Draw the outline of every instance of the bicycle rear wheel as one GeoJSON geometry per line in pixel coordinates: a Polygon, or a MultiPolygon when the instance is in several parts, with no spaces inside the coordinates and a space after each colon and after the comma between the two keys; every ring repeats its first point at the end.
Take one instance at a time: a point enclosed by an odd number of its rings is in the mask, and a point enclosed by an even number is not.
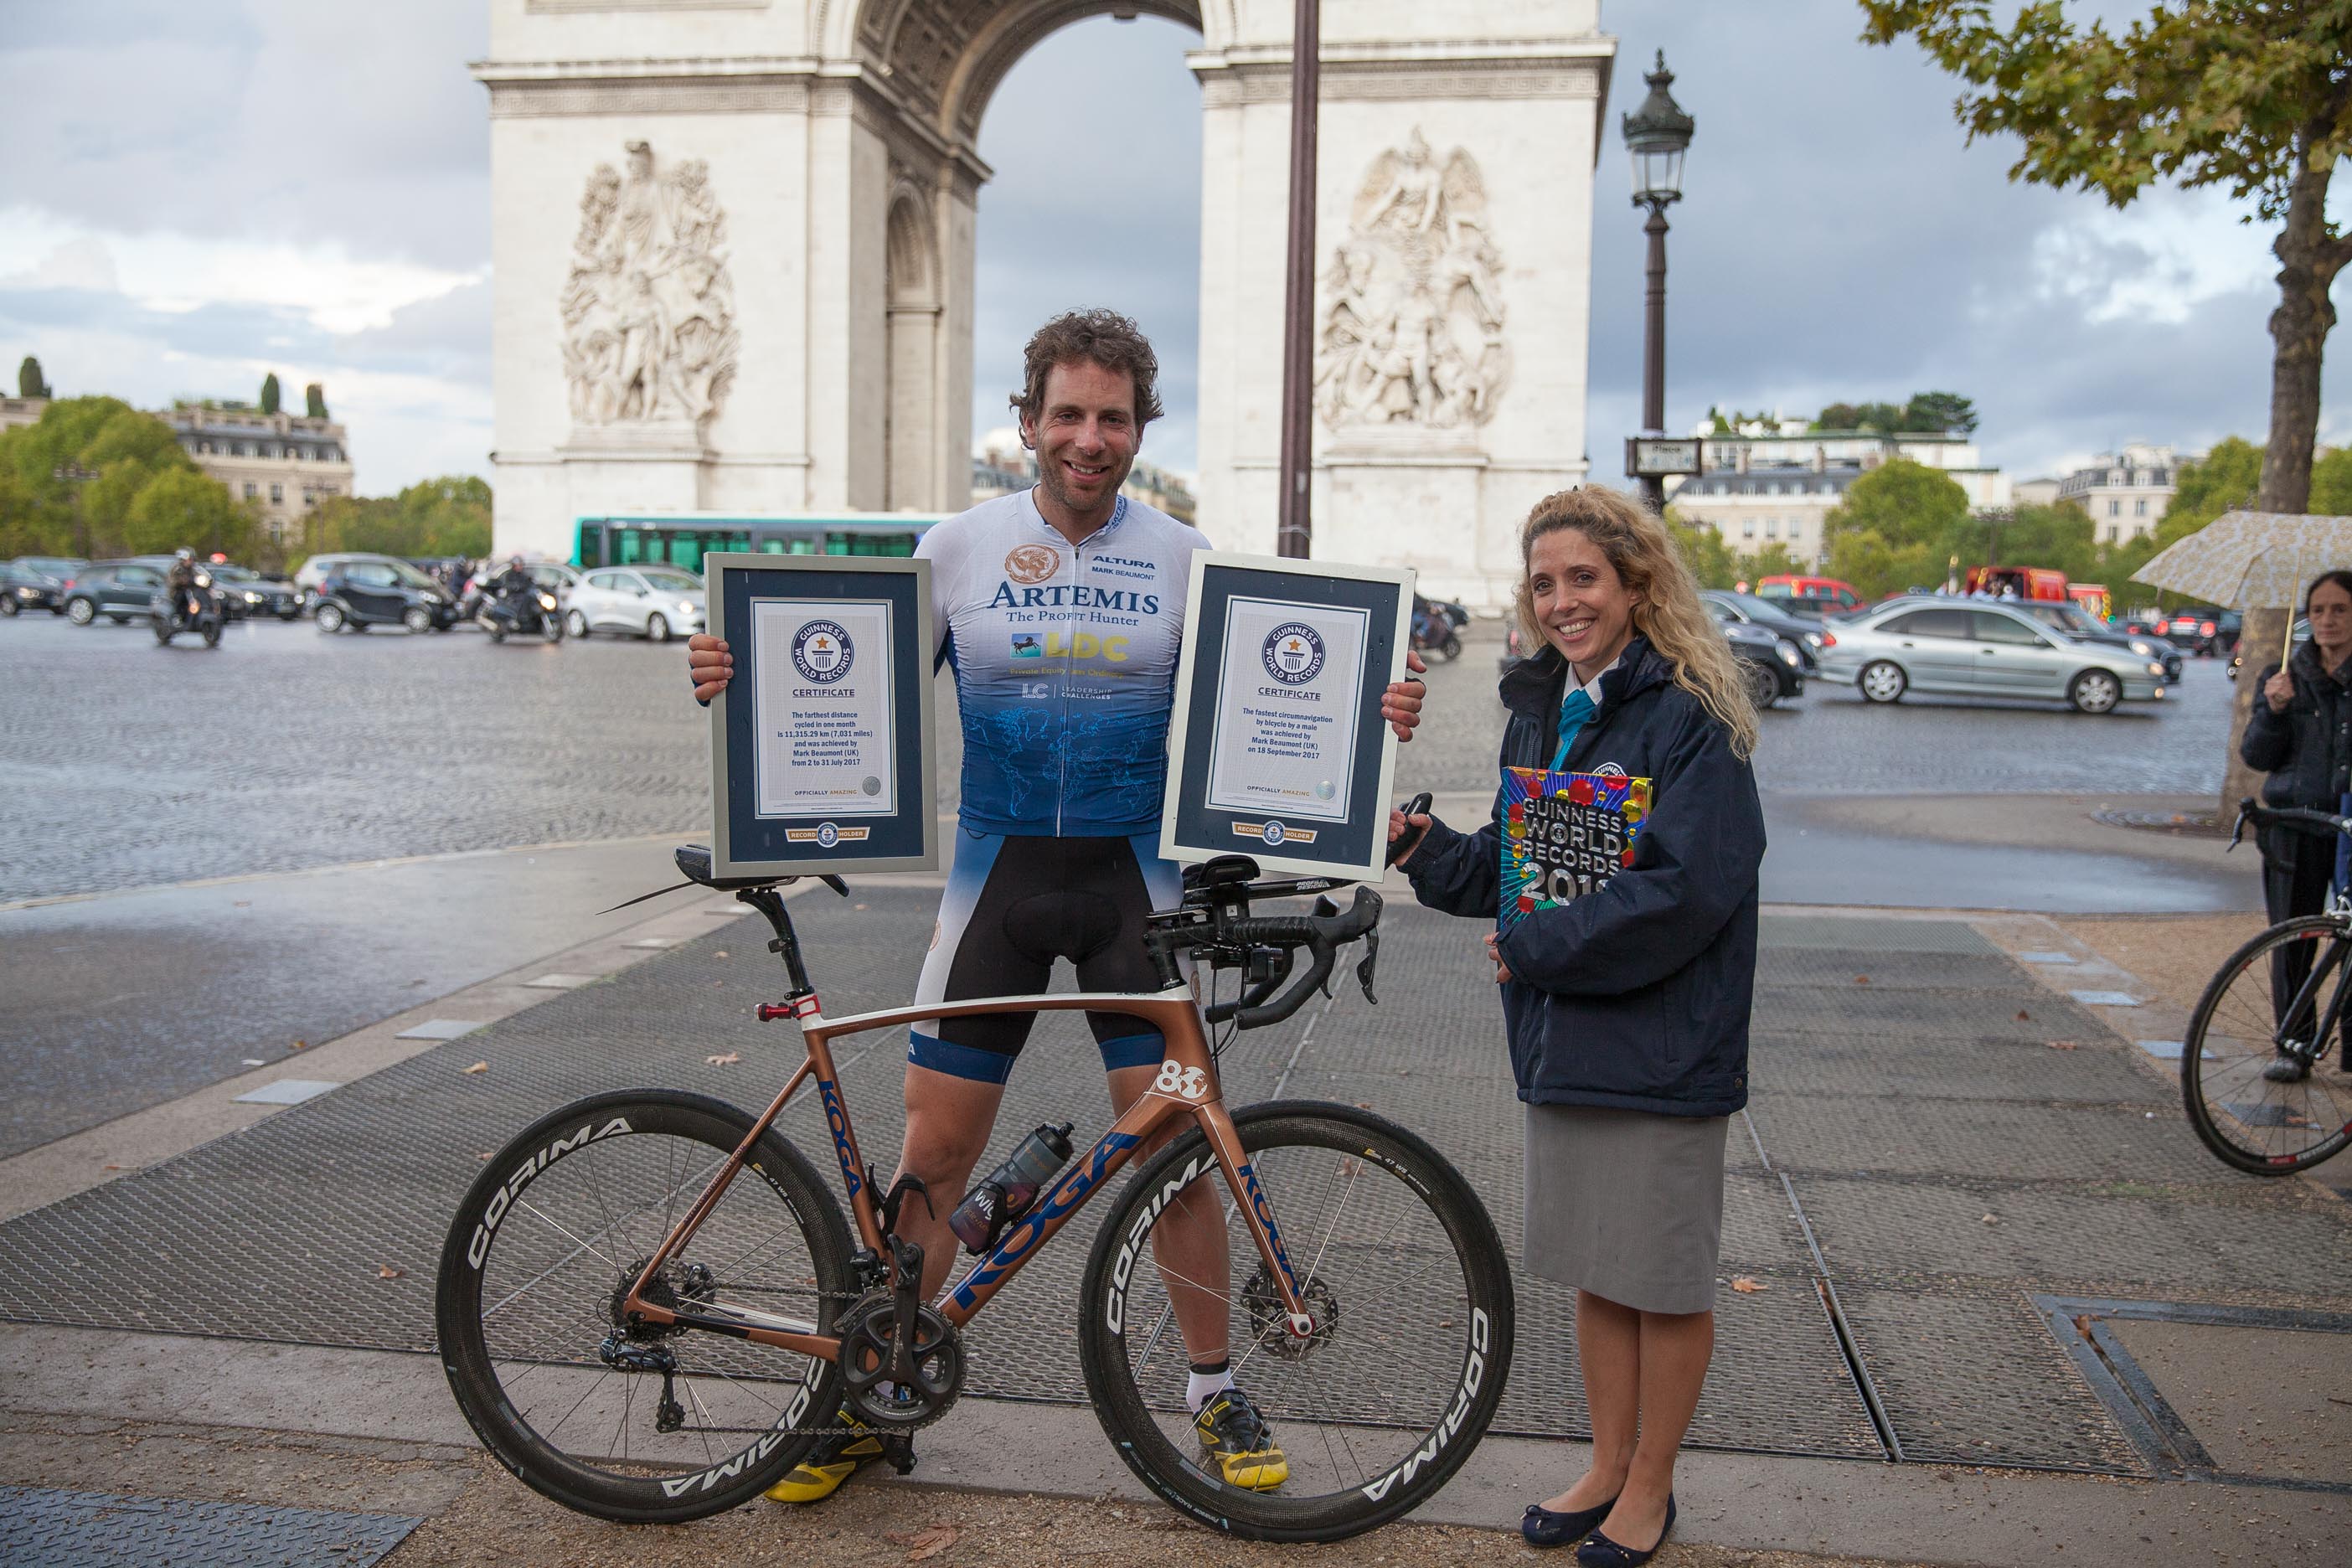
{"type": "MultiPolygon", "coordinates": [[[[590,1098],[541,1119],[492,1159],[464,1199],[445,1242],[436,1287],[436,1328],[446,1375],[469,1424],[500,1462],[538,1492],[577,1510],[624,1522],[673,1522],[702,1517],[750,1500],[796,1462],[838,1410],[838,1367],[709,1331],[627,1328],[617,1307],[629,1284],[752,1126],[747,1113],[705,1096],[639,1089],[590,1098]]],[[[792,1145],[772,1131],[648,1295],[664,1305],[732,1305],[799,1320],[820,1331],[854,1289],[847,1233],[838,1207],[792,1145]]]]}
{"type": "Polygon", "coordinates": [[[2317,1026],[2352,977],[2352,965],[2342,944],[2343,923],[2328,914],[2286,921],[2257,935],[2231,956],[2210,983],[2194,1013],[2182,1049],[2181,1081],[2185,1110],[2193,1127],[2210,1151],[2235,1169],[2263,1175],[2286,1175],[2321,1163],[2352,1142],[2352,1074],[2344,1071],[2341,1012],[2332,1039],[2315,1039],[2317,1026]],[[2275,959],[2305,953],[2302,968],[2321,967],[2322,978],[2302,1016],[2281,1022],[2273,1001],[2272,970],[2275,959]]]}
{"type": "Polygon", "coordinates": [[[1080,1348],[1083,1371],[1101,1423],[1133,1471],[1160,1495],[1192,1518],[1235,1535],[1270,1541],[1338,1541],[1382,1524],[1421,1504],[1456,1470],[1485,1432],[1502,1394],[1512,1353],[1514,1310],[1509,1274],[1490,1216],[1463,1177],[1419,1137],[1377,1116],[1333,1105],[1297,1101],[1261,1104],[1234,1116],[1261,1203],[1274,1219],[1316,1320],[1315,1332],[1303,1343],[1291,1338],[1246,1225],[1236,1217],[1202,1134],[1190,1131],[1148,1163],[1126,1187],[1098,1232],[1085,1279],[1080,1348]],[[1228,1279],[1222,1297],[1235,1379],[1266,1419],[1286,1457],[1288,1478],[1276,1491],[1260,1492],[1228,1485],[1198,1444],[1185,1399],[1189,1358],[1170,1295],[1207,1286],[1156,1261],[1155,1234],[1184,1198],[1223,1206],[1228,1279]]]}

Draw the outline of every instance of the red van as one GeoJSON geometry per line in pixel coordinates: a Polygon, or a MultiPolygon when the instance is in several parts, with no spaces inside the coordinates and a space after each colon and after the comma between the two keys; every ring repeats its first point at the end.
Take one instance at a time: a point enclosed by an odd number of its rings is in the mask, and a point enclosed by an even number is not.
{"type": "Polygon", "coordinates": [[[1757,595],[1794,613],[1815,617],[1844,615],[1859,607],[1863,601],[1855,587],[1841,580],[1820,576],[1777,574],[1759,579],[1753,589],[1757,595]]]}

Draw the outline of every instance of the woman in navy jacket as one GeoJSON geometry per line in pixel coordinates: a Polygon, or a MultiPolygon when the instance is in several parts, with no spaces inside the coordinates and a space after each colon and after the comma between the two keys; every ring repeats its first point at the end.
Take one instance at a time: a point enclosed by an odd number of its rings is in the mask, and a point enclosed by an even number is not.
{"type": "MultiPolygon", "coordinates": [[[[1502,765],[1624,775],[1651,781],[1650,809],[1634,841],[1634,860],[1601,887],[1560,906],[1532,910],[1489,937],[1519,1098],[1528,1104],[1524,1268],[1577,1286],[1577,1340],[1595,1438],[1589,1472],[1528,1511],[1522,1531],[1537,1545],[1580,1542],[1579,1562],[1604,1568],[1644,1563],[1671,1527],[1673,1465],[1710,1361],[1727,1116],[1744,1107],[1764,828],[1750,765],[1758,724],[1735,658],[1661,521],[1630,497],[1592,486],[1539,501],[1525,525],[1518,611],[1525,636],[1542,650],[1505,675],[1502,765]]],[[[1429,818],[1391,816],[1391,837],[1426,827],[1403,866],[1423,904],[1493,922],[1500,916],[1502,796],[1494,821],[1466,836],[1429,818]]]]}

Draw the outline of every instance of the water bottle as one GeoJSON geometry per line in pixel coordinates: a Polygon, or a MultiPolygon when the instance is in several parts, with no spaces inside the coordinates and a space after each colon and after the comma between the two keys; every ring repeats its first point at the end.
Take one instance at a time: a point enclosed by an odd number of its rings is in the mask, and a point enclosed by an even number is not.
{"type": "Polygon", "coordinates": [[[1043,1188],[1069,1159],[1073,1149],[1069,1138],[1074,1123],[1041,1126],[1025,1138],[1001,1165],[966,1194],[950,1217],[950,1227],[969,1251],[978,1256],[991,1249],[1003,1227],[1024,1213],[1043,1188]]]}

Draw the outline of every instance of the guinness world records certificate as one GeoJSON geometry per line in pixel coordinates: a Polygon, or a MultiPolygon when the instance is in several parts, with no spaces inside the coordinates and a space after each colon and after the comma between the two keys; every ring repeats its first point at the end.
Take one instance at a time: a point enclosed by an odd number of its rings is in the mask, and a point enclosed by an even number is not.
{"type": "Polygon", "coordinates": [[[713,703],[713,869],[723,879],[832,872],[935,869],[938,842],[930,739],[933,700],[929,562],[911,559],[719,552],[705,556],[711,634],[728,642],[737,673],[713,703]]]}
{"type": "Polygon", "coordinates": [[[1379,713],[1383,689],[1405,673],[1413,572],[1203,551],[1194,555],[1170,746],[1171,765],[1160,845],[1163,857],[1193,862],[1228,854],[1247,854],[1265,868],[1378,879],[1385,865],[1387,810],[1396,741],[1379,713]]]}

